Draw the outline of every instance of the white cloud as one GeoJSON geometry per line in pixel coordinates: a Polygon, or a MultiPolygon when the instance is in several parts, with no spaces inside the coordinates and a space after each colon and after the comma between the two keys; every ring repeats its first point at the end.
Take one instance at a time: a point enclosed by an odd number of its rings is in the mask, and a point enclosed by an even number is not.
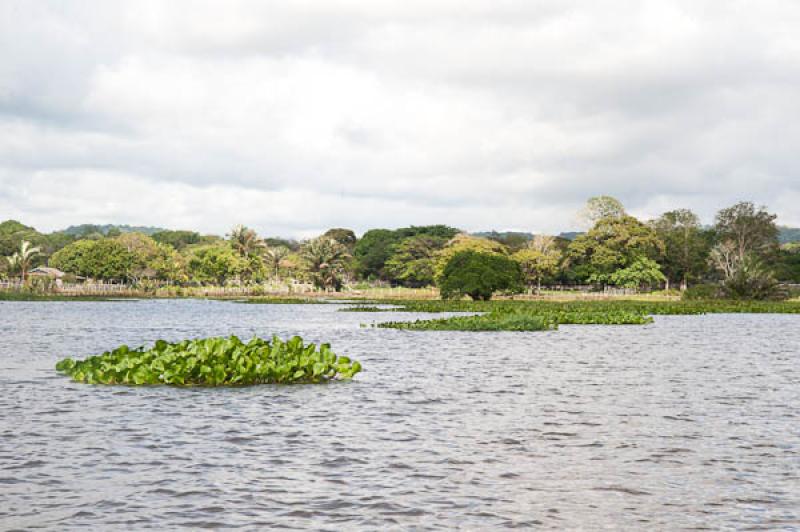
{"type": "Polygon", "coordinates": [[[332,226],[364,228],[444,222],[468,229],[508,228],[555,232],[570,229],[574,213],[586,197],[602,193],[619,196],[632,212],[649,217],[672,208],[690,207],[710,222],[715,210],[743,198],[769,205],[783,223],[800,225],[796,152],[800,149],[800,102],[795,95],[800,76],[800,6],[794,2],[696,1],[647,2],[622,0],[607,2],[546,1],[248,2],[157,1],[44,3],[6,2],[0,6],[0,218],[13,216],[47,230],[84,222],[116,222],[193,228],[220,233],[236,223],[249,223],[266,233],[305,236],[332,226]]]}

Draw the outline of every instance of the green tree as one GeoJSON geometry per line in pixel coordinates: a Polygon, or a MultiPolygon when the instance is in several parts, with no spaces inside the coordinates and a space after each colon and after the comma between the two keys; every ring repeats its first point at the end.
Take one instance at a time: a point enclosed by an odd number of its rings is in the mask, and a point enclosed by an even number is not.
{"type": "Polygon", "coordinates": [[[612,274],[633,264],[637,258],[644,257],[654,260],[663,254],[664,246],[654,230],[633,217],[627,215],[622,217],[609,217],[599,220],[588,233],[576,237],[569,246],[568,254],[577,278],[592,283],[613,284],[612,274]]]}
{"type": "Polygon", "coordinates": [[[50,265],[63,271],[86,277],[107,281],[124,281],[132,279],[131,273],[136,259],[134,254],[128,250],[125,246],[113,239],[103,239],[101,240],[79,240],[65,247],[53,255],[50,260],[50,265]]]}
{"type": "Polygon", "coordinates": [[[357,238],[353,230],[342,228],[332,228],[325,232],[322,236],[324,238],[332,239],[345,246],[350,250],[352,250],[357,242],[357,238]]]}
{"type": "Polygon", "coordinates": [[[472,300],[489,300],[496,291],[518,292],[522,290],[522,274],[517,263],[505,256],[468,250],[456,253],[448,262],[443,271],[440,284],[440,291],[442,299],[458,299],[467,294],[472,300]]]}
{"type": "Polygon", "coordinates": [[[562,253],[556,244],[555,237],[543,235],[536,235],[525,247],[512,255],[513,259],[519,264],[525,280],[529,287],[537,286],[537,292],[541,290],[541,284],[544,279],[554,275],[558,272],[562,257],[562,253]]]}
{"type": "Polygon", "coordinates": [[[255,231],[242,225],[237,225],[232,229],[230,234],[228,235],[233,248],[241,257],[248,258],[254,255],[259,255],[264,246],[263,242],[259,238],[255,231]]]}
{"type": "Polygon", "coordinates": [[[23,224],[15,220],[8,220],[0,223],[0,255],[5,256],[9,256],[20,250],[21,243],[25,241],[29,242],[31,247],[38,247],[40,252],[31,258],[29,266],[34,266],[40,263],[46,253],[45,236],[32,227],[23,224]]]}
{"type": "Polygon", "coordinates": [[[28,269],[30,268],[32,259],[41,252],[40,248],[32,246],[30,242],[22,240],[20,243],[19,249],[12,255],[6,258],[12,273],[17,270],[20,271],[21,278],[24,284],[25,280],[26,282],[28,269]]]}
{"type": "Polygon", "coordinates": [[[21,263],[19,254],[15,252],[14,254],[5,257],[6,261],[6,272],[11,275],[13,275],[21,270],[21,263]]]}
{"type": "Polygon", "coordinates": [[[201,239],[199,233],[191,231],[177,230],[164,230],[153,233],[152,238],[157,242],[168,245],[174,248],[175,250],[180,251],[187,247],[187,246],[200,243],[201,239]]]}
{"type": "Polygon", "coordinates": [[[319,288],[332,289],[339,291],[343,283],[345,272],[345,265],[350,256],[346,247],[335,240],[329,238],[319,237],[305,243],[301,248],[300,255],[303,261],[304,268],[315,286],[319,288]]]}
{"type": "Polygon", "coordinates": [[[624,206],[619,200],[613,197],[604,195],[589,198],[586,205],[579,214],[580,219],[589,226],[594,225],[602,219],[611,218],[622,218],[627,216],[624,206]]]}
{"type": "Polygon", "coordinates": [[[404,239],[395,246],[393,253],[385,265],[386,272],[391,279],[409,287],[419,287],[431,285],[434,281],[434,260],[436,252],[442,248],[446,242],[445,238],[421,234],[404,239]]]}
{"type": "Polygon", "coordinates": [[[135,282],[145,279],[154,279],[170,281],[182,280],[184,276],[182,261],[177,253],[172,247],[158,242],[149,236],[141,233],[133,232],[122,234],[114,240],[120,244],[132,255],[131,267],[127,277],[135,282]]]}
{"type": "Polygon", "coordinates": [[[720,210],[716,215],[715,230],[719,242],[731,242],[739,260],[744,260],[746,255],[753,254],[759,258],[766,258],[777,251],[779,230],[775,223],[776,215],[768,213],[764,207],[756,208],[752,202],[740,202],[728,208],[720,210]]]}
{"type": "Polygon", "coordinates": [[[394,245],[398,243],[402,238],[394,231],[383,229],[373,229],[366,232],[356,244],[353,251],[353,255],[356,260],[356,269],[363,278],[385,279],[386,277],[384,270],[386,261],[391,257],[394,245]]]}
{"type": "Polygon", "coordinates": [[[665,213],[651,224],[656,233],[664,244],[664,254],[661,260],[668,288],[670,281],[681,283],[681,290],[685,290],[689,281],[700,278],[707,269],[707,263],[710,250],[710,239],[702,228],[698,216],[686,209],[680,209],[665,213]]]}
{"type": "Polygon", "coordinates": [[[289,248],[285,246],[271,246],[266,248],[264,255],[264,260],[270,272],[274,277],[276,279],[280,278],[280,269],[282,261],[284,261],[291,252],[289,248]]]}
{"type": "Polygon", "coordinates": [[[88,277],[92,276],[87,267],[89,261],[89,257],[93,252],[96,245],[96,241],[88,240],[77,240],[61,249],[52,255],[49,261],[49,265],[65,272],[80,276],[88,277]]]}
{"type": "Polygon", "coordinates": [[[353,253],[356,263],[356,269],[360,276],[367,279],[376,279],[391,280],[391,276],[385,271],[386,263],[394,252],[394,247],[406,238],[423,235],[446,240],[452,239],[458,234],[460,230],[444,225],[431,225],[427,226],[414,226],[402,228],[393,231],[385,229],[375,229],[368,231],[359,239],[354,248],[353,253]]]}
{"type": "Polygon", "coordinates": [[[528,233],[516,232],[511,231],[505,232],[498,232],[493,230],[493,231],[486,233],[481,233],[477,235],[498,242],[506,247],[511,253],[524,249],[528,243],[532,240],[532,236],[528,233]]]}
{"type": "Polygon", "coordinates": [[[782,246],[779,254],[776,269],[776,276],[779,280],[787,282],[800,284],[800,244],[799,242],[785,244],[782,246]]]}
{"type": "Polygon", "coordinates": [[[722,278],[723,291],[727,297],[761,299],[772,296],[777,287],[772,270],[766,265],[766,261],[774,262],[778,252],[778,237],[779,231],[775,223],[776,216],[767,212],[764,207],[757,208],[750,202],[740,202],[733,206],[719,211],[716,217],[715,231],[718,242],[711,251],[709,261],[720,274],[722,278]]]}
{"type": "Polygon", "coordinates": [[[643,256],[638,256],[626,267],[615,271],[611,275],[610,280],[612,285],[628,288],[639,288],[644,285],[650,286],[659,284],[666,281],[666,277],[661,271],[659,264],[653,260],[643,256]]]}
{"type": "Polygon", "coordinates": [[[449,240],[445,247],[437,252],[434,265],[434,279],[439,282],[446,266],[455,255],[463,251],[473,251],[482,253],[499,255],[504,256],[508,255],[508,249],[501,243],[485,238],[471,236],[465,233],[461,233],[449,240]]]}
{"type": "Polygon", "coordinates": [[[229,246],[224,244],[212,244],[195,247],[188,250],[188,256],[186,260],[188,272],[190,279],[205,284],[214,284],[222,286],[229,280],[240,276],[247,266],[247,261],[229,246]]]}

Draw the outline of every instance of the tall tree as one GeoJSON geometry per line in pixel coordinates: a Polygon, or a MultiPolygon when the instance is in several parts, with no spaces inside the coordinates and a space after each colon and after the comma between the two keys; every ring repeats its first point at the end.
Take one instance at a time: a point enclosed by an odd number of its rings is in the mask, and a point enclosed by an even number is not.
{"type": "Polygon", "coordinates": [[[663,254],[664,246],[654,230],[633,217],[627,215],[622,217],[609,217],[599,220],[589,232],[579,236],[569,244],[568,253],[578,278],[591,283],[613,284],[612,276],[614,272],[632,265],[640,257],[655,259],[663,254]]]}
{"type": "Polygon", "coordinates": [[[685,290],[689,281],[700,277],[706,269],[708,254],[710,250],[710,241],[702,227],[698,216],[688,209],[680,209],[664,213],[651,224],[658,236],[664,244],[664,254],[661,261],[668,286],[670,281],[680,282],[681,290],[685,290]]]}
{"type": "Polygon", "coordinates": [[[720,242],[731,242],[740,261],[747,255],[753,253],[758,257],[763,258],[777,251],[779,230],[775,223],[776,215],[767,212],[765,207],[756,208],[752,202],[740,202],[728,208],[720,210],[716,216],[715,231],[720,242]]]}
{"type": "Polygon", "coordinates": [[[22,241],[20,244],[19,250],[12,255],[12,259],[8,263],[15,264],[20,270],[23,283],[27,280],[27,272],[31,264],[32,259],[41,252],[40,248],[32,246],[30,242],[26,241],[22,241]]]}
{"type": "Polygon", "coordinates": [[[386,277],[384,270],[386,262],[393,252],[393,246],[403,238],[394,231],[386,229],[373,229],[368,231],[359,239],[354,248],[353,253],[356,260],[358,273],[363,277],[369,279],[385,279],[386,277]]]}
{"type": "Polygon", "coordinates": [[[154,240],[160,243],[169,245],[178,251],[180,251],[189,245],[200,243],[201,238],[198,232],[179,230],[164,230],[156,232],[151,235],[154,240]]]}
{"type": "Polygon", "coordinates": [[[264,246],[263,242],[259,238],[255,231],[241,224],[234,227],[228,235],[232,246],[240,256],[248,259],[254,255],[258,254],[264,246]]]}
{"type": "Polygon", "coordinates": [[[609,218],[621,218],[627,215],[623,204],[617,199],[610,196],[603,195],[589,198],[584,208],[579,214],[579,218],[590,227],[602,219],[609,218]]]}
{"type": "Polygon", "coordinates": [[[391,279],[405,286],[414,287],[420,287],[434,284],[434,260],[436,252],[442,248],[447,242],[445,238],[424,234],[420,234],[405,239],[395,246],[393,253],[386,263],[386,272],[391,279]]]}
{"type": "Polygon", "coordinates": [[[508,249],[502,244],[490,239],[472,236],[465,233],[461,233],[452,238],[445,247],[437,252],[434,267],[434,277],[438,284],[448,262],[457,254],[464,251],[473,251],[490,254],[508,256],[508,249]]]}
{"type": "Polygon", "coordinates": [[[230,279],[240,276],[248,265],[248,260],[242,257],[229,246],[223,243],[194,247],[188,250],[187,267],[191,279],[204,283],[213,283],[222,287],[230,279]]]}
{"type": "Polygon", "coordinates": [[[331,228],[322,235],[325,238],[329,238],[335,240],[349,249],[352,250],[358,240],[353,230],[342,228],[331,228]]]}
{"type": "Polygon", "coordinates": [[[329,238],[319,237],[305,243],[301,248],[300,254],[304,264],[305,269],[315,286],[319,288],[332,289],[339,291],[342,286],[344,278],[346,261],[350,256],[346,247],[335,240],[329,238]]]}
{"type": "Polygon", "coordinates": [[[544,235],[536,235],[525,247],[512,255],[513,259],[518,262],[529,287],[536,285],[538,293],[541,289],[542,280],[549,276],[555,275],[558,271],[562,256],[562,252],[556,244],[555,237],[544,235]]]}
{"type": "Polygon", "coordinates": [[[266,248],[264,255],[264,259],[272,275],[273,273],[275,279],[279,278],[281,262],[290,254],[291,250],[285,246],[271,246],[266,248]]]}

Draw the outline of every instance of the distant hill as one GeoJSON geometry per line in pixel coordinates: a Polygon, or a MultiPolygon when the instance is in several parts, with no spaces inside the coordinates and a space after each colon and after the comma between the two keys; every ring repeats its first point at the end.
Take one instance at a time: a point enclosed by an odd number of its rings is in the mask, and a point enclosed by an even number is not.
{"type": "MultiPolygon", "coordinates": [[[[472,233],[473,236],[482,237],[501,241],[519,239],[527,241],[532,240],[535,235],[534,233],[509,231],[497,232],[499,231],[485,231],[472,233]]],[[[559,238],[567,240],[573,240],[578,236],[585,233],[572,231],[573,232],[562,232],[555,236],[559,238]]]]}
{"type": "Polygon", "coordinates": [[[781,244],[793,242],[800,242],[800,228],[792,228],[781,226],[779,229],[779,240],[781,244]]]}
{"type": "Polygon", "coordinates": [[[106,236],[111,229],[116,229],[123,233],[129,233],[136,232],[151,235],[164,229],[156,227],[108,224],[102,225],[83,224],[75,226],[71,226],[61,232],[74,236],[80,236],[95,233],[100,233],[106,236]]]}
{"type": "Polygon", "coordinates": [[[520,238],[526,240],[531,240],[535,234],[528,232],[523,232],[507,231],[499,232],[494,230],[492,231],[485,231],[472,233],[473,236],[498,240],[503,240],[511,238],[520,238]]]}
{"type": "Polygon", "coordinates": [[[573,240],[577,237],[585,233],[581,232],[577,232],[574,231],[570,232],[562,232],[557,236],[566,240],[573,240]]]}

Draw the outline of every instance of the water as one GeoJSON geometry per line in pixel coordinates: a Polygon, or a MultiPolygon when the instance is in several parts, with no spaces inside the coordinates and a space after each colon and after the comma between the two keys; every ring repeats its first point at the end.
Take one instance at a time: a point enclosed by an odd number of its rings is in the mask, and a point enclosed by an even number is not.
{"type": "Polygon", "coordinates": [[[362,530],[547,528],[578,529],[800,528],[800,316],[728,315],[657,317],[655,324],[642,327],[573,326],[542,333],[420,332],[358,328],[361,321],[414,318],[408,314],[336,313],[337,306],[253,305],[200,301],[143,301],[112,303],[0,303],[0,529],[105,530],[200,528],[362,530]],[[327,385],[230,389],[127,388],[78,385],[55,373],[52,366],[63,356],[83,357],[119,345],[233,333],[243,336],[300,334],[307,340],[331,342],[336,352],[360,359],[366,370],[352,382],[327,385]]]}

